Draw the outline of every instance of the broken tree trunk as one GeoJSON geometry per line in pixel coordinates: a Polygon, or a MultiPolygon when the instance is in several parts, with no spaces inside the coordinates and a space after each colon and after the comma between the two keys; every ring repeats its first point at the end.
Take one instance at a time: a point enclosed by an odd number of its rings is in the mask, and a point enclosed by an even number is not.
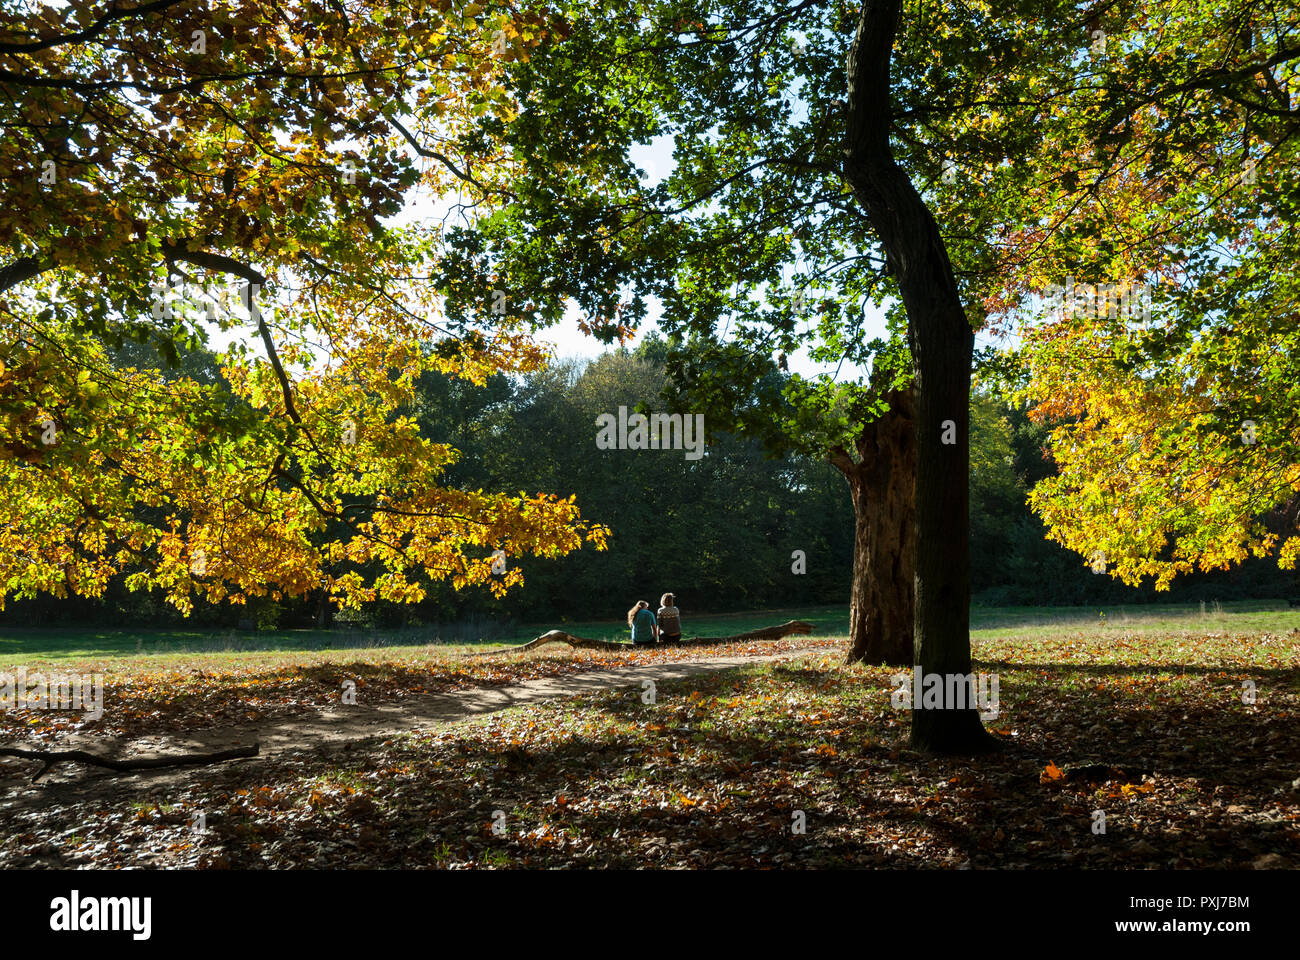
{"type": "MultiPolygon", "coordinates": [[[[480,657],[527,652],[549,643],[565,643],[572,647],[618,651],[634,649],[630,643],[581,638],[558,630],[552,630],[523,645],[500,650],[468,655],[472,657],[480,657]]],[[[777,640],[789,635],[810,634],[814,628],[812,624],[802,621],[790,621],[784,624],[767,627],[741,634],[722,637],[700,637],[684,639],[679,643],[671,646],[706,645],[757,640],[777,640]]]]}
{"type": "Polygon", "coordinates": [[[889,410],[864,426],[856,442],[856,458],[841,446],[831,450],[831,463],[845,476],[851,490],[855,515],[855,538],[847,663],[885,664],[910,668],[913,662],[915,551],[915,522],[914,495],[916,460],[914,400],[910,389],[886,392],[889,410]]]}
{"type": "Polygon", "coordinates": [[[11,748],[0,748],[0,755],[43,761],[44,765],[31,780],[35,782],[54,765],[61,762],[75,762],[102,767],[119,772],[127,772],[187,765],[211,764],[227,760],[257,756],[260,750],[259,744],[206,753],[197,753],[131,760],[119,760],[77,750],[65,751],[46,751],[11,748]]]}
{"type": "Polygon", "coordinates": [[[549,643],[564,643],[576,648],[615,650],[628,649],[630,645],[624,643],[591,639],[578,637],[559,630],[552,630],[525,644],[500,650],[473,654],[468,655],[472,657],[492,656],[509,653],[523,653],[549,643]]]}
{"type": "Polygon", "coordinates": [[[788,635],[810,634],[814,628],[812,624],[802,621],[789,621],[780,625],[762,628],[741,634],[722,637],[703,637],[686,639],[682,641],[682,645],[711,644],[730,642],[740,642],[752,640],[778,640],[788,635]]]}

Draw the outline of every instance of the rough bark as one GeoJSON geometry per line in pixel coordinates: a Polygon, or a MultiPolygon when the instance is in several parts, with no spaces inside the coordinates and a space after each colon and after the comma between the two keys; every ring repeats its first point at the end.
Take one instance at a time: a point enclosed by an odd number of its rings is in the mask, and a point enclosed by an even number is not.
{"type": "MultiPolygon", "coordinates": [[[[849,56],[844,174],[858,203],[865,209],[898,282],[906,312],[916,391],[917,466],[916,477],[916,557],[914,639],[916,660],[925,674],[970,673],[969,610],[969,386],[974,334],[961,303],[949,258],[933,217],[907,175],[894,160],[890,146],[891,106],[890,63],[901,7],[900,0],[865,0],[849,56]],[[942,443],[946,433],[955,443],[942,443]]],[[[940,753],[977,753],[993,746],[974,708],[945,703],[939,710],[912,704],[912,742],[917,748],[940,753]]]]}
{"type": "Polygon", "coordinates": [[[913,397],[910,390],[892,392],[885,397],[891,408],[885,415],[865,426],[857,442],[856,460],[840,449],[830,460],[845,477],[851,492],[855,516],[855,528],[849,645],[845,662],[910,666],[913,662],[915,550],[914,484],[916,455],[913,397]]]}
{"type": "MultiPolygon", "coordinates": [[[[472,657],[481,657],[528,652],[550,643],[563,643],[572,647],[621,651],[633,649],[632,645],[628,643],[581,638],[558,630],[552,630],[525,644],[500,650],[468,655],[472,657]]],[[[745,633],[722,637],[706,637],[688,638],[673,646],[707,645],[758,640],[777,640],[789,635],[810,634],[814,628],[812,624],[802,621],[790,621],[784,624],[762,628],[745,633]]]]}
{"type": "Polygon", "coordinates": [[[319,593],[318,607],[316,618],[316,624],[318,629],[325,629],[329,627],[331,619],[331,607],[329,603],[329,594],[327,590],[322,589],[319,593]]]}

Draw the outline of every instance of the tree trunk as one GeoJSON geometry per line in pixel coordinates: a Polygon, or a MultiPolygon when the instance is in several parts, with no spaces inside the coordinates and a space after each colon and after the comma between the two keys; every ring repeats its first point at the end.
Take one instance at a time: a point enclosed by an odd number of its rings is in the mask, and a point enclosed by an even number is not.
{"type": "Polygon", "coordinates": [[[316,619],[316,625],[318,629],[325,629],[329,627],[330,612],[328,600],[329,600],[329,591],[321,589],[316,619]]]}
{"type": "Polygon", "coordinates": [[[830,460],[848,480],[855,512],[855,532],[849,646],[845,663],[885,664],[895,666],[913,665],[913,638],[915,555],[915,521],[914,484],[916,456],[913,396],[910,391],[893,391],[886,396],[891,409],[880,418],[865,426],[857,444],[857,463],[842,452],[830,460]]]}
{"type": "MultiPolygon", "coordinates": [[[[844,174],[858,202],[863,206],[884,247],[888,266],[896,275],[908,319],[908,336],[916,387],[917,470],[916,475],[916,561],[914,637],[916,661],[925,675],[969,674],[969,387],[974,334],[961,303],[948,255],[935,221],[905,172],[895,163],[890,146],[891,108],[890,60],[900,12],[901,0],[865,0],[847,65],[848,93],[844,174]]],[[[991,748],[995,743],[984,730],[970,695],[962,703],[950,702],[946,683],[938,706],[912,703],[912,744],[919,749],[944,753],[977,753],[991,748]]]]}

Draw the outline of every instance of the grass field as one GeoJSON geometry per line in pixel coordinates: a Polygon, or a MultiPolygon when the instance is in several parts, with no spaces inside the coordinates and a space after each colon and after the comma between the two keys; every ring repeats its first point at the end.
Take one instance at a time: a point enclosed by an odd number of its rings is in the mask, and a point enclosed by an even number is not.
{"type": "MultiPolygon", "coordinates": [[[[286,654],[386,651],[387,656],[410,657],[429,653],[431,647],[442,653],[455,654],[523,643],[550,629],[559,628],[576,635],[598,639],[627,640],[627,626],[622,620],[519,624],[486,642],[443,642],[437,629],[232,631],[0,627],[0,667],[54,663],[102,666],[107,660],[126,670],[135,662],[153,668],[184,663],[194,665],[274,663],[286,654]]],[[[977,650],[981,644],[1000,637],[1024,639],[1071,634],[1094,637],[1191,633],[1283,633],[1300,628],[1300,612],[1280,600],[1233,602],[1209,605],[1130,605],[1087,607],[974,607],[971,614],[972,640],[977,650]]],[[[691,616],[686,623],[687,635],[730,635],[793,619],[807,620],[815,625],[814,636],[846,636],[848,629],[848,609],[839,605],[691,616]]]]}
{"type": "MultiPolygon", "coordinates": [[[[385,630],[338,630],[232,631],[54,628],[0,628],[0,666],[39,663],[101,663],[109,659],[123,665],[143,657],[154,667],[169,662],[272,662],[278,653],[300,653],[383,650],[393,656],[412,656],[429,650],[432,644],[438,651],[460,653],[525,643],[551,628],[590,638],[627,641],[629,632],[624,620],[591,621],[518,625],[487,642],[443,642],[436,628],[408,628],[385,630]]],[[[847,635],[848,609],[837,605],[697,616],[686,621],[686,636],[732,635],[797,618],[814,623],[816,636],[847,635]]]]}
{"type": "Polygon", "coordinates": [[[973,607],[971,613],[972,636],[974,640],[1011,635],[1027,637],[1073,631],[1105,635],[1172,633],[1182,631],[1199,633],[1231,631],[1253,633],[1275,633],[1300,628],[1300,608],[1291,608],[1284,599],[1200,604],[1102,605],[1083,607],[973,607]]]}

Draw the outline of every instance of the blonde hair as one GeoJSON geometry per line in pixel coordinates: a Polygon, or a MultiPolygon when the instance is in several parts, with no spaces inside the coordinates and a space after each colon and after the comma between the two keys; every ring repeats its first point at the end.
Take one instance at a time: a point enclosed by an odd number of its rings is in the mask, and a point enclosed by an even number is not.
{"type": "Polygon", "coordinates": [[[647,602],[643,600],[635,602],[637,603],[628,611],[627,618],[628,626],[632,628],[635,616],[639,610],[647,608],[649,606],[647,602]]]}
{"type": "Polygon", "coordinates": [[[671,593],[666,593],[661,596],[660,603],[661,607],[669,607],[675,605],[675,596],[671,593]]]}

